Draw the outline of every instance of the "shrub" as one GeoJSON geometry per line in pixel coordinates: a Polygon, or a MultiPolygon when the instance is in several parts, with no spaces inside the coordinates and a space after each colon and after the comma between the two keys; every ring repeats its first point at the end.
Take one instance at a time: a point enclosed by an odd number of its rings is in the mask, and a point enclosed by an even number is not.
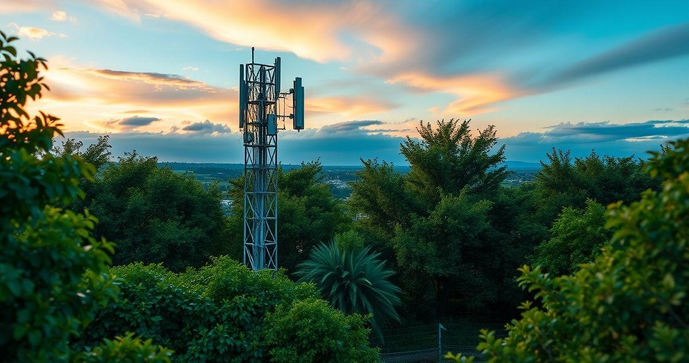
{"type": "Polygon", "coordinates": [[[273,362],[287,363],[298,362],[370,362],[377,361],[378,355],[376,350],[368,346],[368,330],[364,328],[366,319],[360,315],[355,314],[346,316],[341,312],[337,311],[333,312],[331,307],[323,300],[315,299],[308,299],[296,303],[290,307],[280,306],[274,313],[270,313],[266,320],[268,327],[266,334],[266,343],[271,347],[270,352],[273,362]]]}
{"type": "Polygon", "coordinates": [[[347,314],[353,313],[372,314],[372,325],[378,334],[382,323],[392,320],[399,321],[399,317],[395,309],[400,303],[399,295],[400,289],[389,281],[394,272],[385,268],[385,262],[378,259],[379,254],[371,252],[370,247],[357,250],[342,250],[335,242],[328,245],[322,244],[313,250],[309,260],[301,264],[297,274],[301,277],[300,281],[315,283],[324,298],[330,301],[334,307],[347,314]]]}
{"type": "MultiPolygon", "coordinates": [[[[300,301],[317,298],[318,294],[312,285],[294,283],[282,274],[269,271],[250,271],[244,266],[226,257],[213,258],[212,263],[199,269],[190,269],[182,273],[172,273],[160,265],[144,265],[140,263],[112,268],[110,272],[121,279],[119,301],[101,310],[76,345],[85,350],[90,350],[104,338],[110,338],[130,331],[176,351],[174,361],[265,361],[271,358],[270,348],[276,348],[275,343],[267,343],[266,338],[272,328],[265,321],[268,314],[281,307],[288,310],[300,301]]],[[[329,306],[327,312],[321,316],[325,324],[335,324],[329,321],[339,319],[339,313],[329,306]]],[[[352,327],[352,335],[349,339],[358,339],[355,333],[367,336],[368,332],[362,327],[352,327]]],[[[308,328],[303,334],[310,334],[308,328]]],[[[322,339],[330,339],[325,334],[322,339]]]]}
{"type": "Polygon", "coordinates": [[[91,351],[81,353],[75,356],[74,362],[79,363],[103,363],[107,362],[140,363],[146,362],[147,363],[157,362],[162,363],[168,363],[173,352],[160,346],[153,345],[151,339],[141,342],[141,340],[134,338],[132,333],[129,333],[123,337],[117,337],[113,340],[105,339],[103,343],[91,351]]]}

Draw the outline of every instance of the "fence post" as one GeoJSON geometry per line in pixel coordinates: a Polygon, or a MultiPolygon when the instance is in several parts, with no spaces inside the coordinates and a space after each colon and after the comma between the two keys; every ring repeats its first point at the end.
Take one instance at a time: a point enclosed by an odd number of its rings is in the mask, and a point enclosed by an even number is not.
{"type": "Polygon", "coordinates": [[[442,353],[442,330],[446,330],[446,329],[440,322],[438,325],[438,362],[441,362],[443,356],[442,353]]]}

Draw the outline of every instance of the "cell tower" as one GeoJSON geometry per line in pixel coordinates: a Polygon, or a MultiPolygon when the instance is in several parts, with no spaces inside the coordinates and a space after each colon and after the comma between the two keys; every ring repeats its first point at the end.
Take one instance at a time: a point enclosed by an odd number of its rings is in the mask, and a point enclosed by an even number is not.
{"type": "Polygon", "coordinates": [[[244,157],[244,226],[243,230],[244,252],[244,264],[254,270],[270,269],[278,270],[278,233],[277,229],[278,207],[277,197],[278,183],[278,130],[285,130],[285,119],[291,119],[295,130],[302,130],[304,126],[304,91],[300,77],[296,78],[292,89],[286,93],[280,93],[280,57],[276,58],[273,65],[254,63],[254,48],[252,48],[252,62],[240,66],[239,109],[239,126],[243,133],[244,157]],[[291,113],[287,113],[287,98],[291,98],[291,113]]]}

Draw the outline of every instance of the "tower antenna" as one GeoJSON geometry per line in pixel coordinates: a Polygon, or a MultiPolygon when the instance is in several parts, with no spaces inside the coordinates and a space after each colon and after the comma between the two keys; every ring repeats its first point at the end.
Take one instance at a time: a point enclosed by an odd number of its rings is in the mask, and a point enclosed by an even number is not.
{"type": "Polygon", "coordinates": [[[269,269],[278,270],[278,232],[277,228],[278,214],[277,192],[278,188],[278,130],[285,130],[285,119],[292,119],[293,129],[300,130],[304,128],[304,89],[298,76],[294,81],[293,88],[287,93],[280,93],[281,58],[277,57],[272,65],[255,63],[254,54],[254,47],[252,47],[252,62],[240,66],[239,105],[239,127],[243,132],[244,160],[243,263],[253,270],[269,269]],[[287,113],[287,97],[292,99],[291,113],[287,113]],[[282,121],[282,127],[278,126],[278,121],[282,121]]]}

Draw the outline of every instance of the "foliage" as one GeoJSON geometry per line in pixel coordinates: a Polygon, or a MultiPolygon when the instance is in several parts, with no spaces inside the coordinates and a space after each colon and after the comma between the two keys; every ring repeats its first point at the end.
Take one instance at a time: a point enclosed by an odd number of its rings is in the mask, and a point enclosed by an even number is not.
{"type": "MultiPolygon", "coordinates": [[[[117,290],[113,277],[106,273],[114,246],[108,241],[94,238],[91,231],[98,220],[87,212],[81,213],[66,211],[54,206],[68,204],[84,194],[78,185],[81,178],[91,179],[96,169],[77,155],[68,154],[57,156],[50,153],[54,136],[62,135],[57,117],[44,114],[31,118],[25,109],[29,99],[37,100],[47,88],[40,74],[41,69],[47,69],[46,61],[30,53],[30,59],[20,60],[12,43],[17,39],[0,32],[0,106],[0,230],[0,343],[4,361],[64,361],[75,357],[68,344],[70,338],[75,336],[92,320],[94,311],[116,297],[117,290]]],[[[133,353],[121,350],[122,346],[112,344],[107,350],[108,354],[134,359],[133,353]]],[[[89,355],[91,360],[103,360],[106,350],[98,350],[89,355]]],[[[141,344],[138,340],[128,336],[128,344],[141,344]]]]}
{"type": "Polygon", "coordinates": [[[60,147],[53,147],[53,154],[60,155],[78,155],[86,162],[94,166],[98,170],[107,165],[110,161],[111,153],[109,149],[113,147],[109,144],[109,139],[110,135],[102,135],[97,138],[96,143],[89,145],[84,151],[80,151],[83,146],[83,142],[68,138],[63,141],[60,147]]]}
{"type": "Polygon", "coordinates": [[[133,333],[129,333],[122,337],[117,337],[113,340],[105,339],[103,343],[89,352],[83,352],[76,355],[73,361],[79,363],[103,363],[107,362],[156,363],[168,363],[173,352],[161,346],[154,345],[150,339],[143,342],[138,339],[133,337],[133,333]]]}
{"type": "Polygon", "coordinates": [[[438,120],[436,127],[422,122],[418,129],[421,139],[417,141],[409,138],[401,145],[401,152],[410,164],[410,172],[406,175],[396,173],[391,164],[375,160],[363,161],[365,167],[357,174],[359,179],[351,183],[352,191],[349,206],[359,219],[355,225],[385,257],[393,260],[400,273],[408,306],[424,315],[428,311],[427,302],[435,303],[435,316],[442,314],[449,299],[460,301],[468,308],[481,308],[488,302],[497,300],[503,285],[512,285],[511,276],[499,268],[505,266],[515,267],[524,262],[525,253],[512,253],[521,250],[515,246],[518,242],[505,236],[509,231],[501,232],[493,223],[509,224],[515,218],[512,214],[504,213],[505,220],[490,218],[488,212],[494,199],[499,196],[500,184],[508,174],[504,165],[504,146],[494,150],[497,142],[494,126],[489,127],[472,137],[468,120],[463,122],[454,119],[447,122],[438,120]],[[459,284],[463,287],[461,291],[448,288],[459,284]],[[514,257],[520,264],[505,260],[514,257]]]}
{"type": "Polygon", "coordinates": [[[366,314],[372,314],[371,324],[378,333],[382,325],[391,320],[399,321],[399,317],[394,307],[400,304],[400,300],[398,296],[400,289],[388,280],[394,273],[385,268],[385,262],[378,259],[379,254],[371,252],[371,248],[355,249],[343,249],[333,242],[327,245],[323,244],[312,250],[309,260],[301,264],[296,274],[301,277],[299,281],[315,283],[322,296],[331,302],[334,307],[347,314],[355,313],[366,314]]]}
{"type": "MultiPolygon", "coordinates": [[[[120,299],[99,312],[96,318],[74,345],[88,351],[103,338],[111,338],[129,331],[175,350],[174,361],[267,361],[270,357],[269,349],[282,348],[266,341],[271,328],[265,321],[268,314],[281,306],[288,310],[296,303],[312,298],[317,298],[318,294],[312,285],[294,283],[281,273],[274,274],[270,271],[252,272],[242,265],[226,257],[213,258],[210,264],[199,269],[190,269],[180,273],[171,272],[160,265],[144,265],[140,263],[112,268],[111,273],[122,279],[120,299]]],[[[336,310],[330,308],[319,317],[325,325],[339,319],[336,310]]],[[[352,327],[351,339],[367,332],[362,327],[352,327]]],[[[342,344],[347,344],[348,335],[337,335],[338,339],[345,339],[342,344]]],[[[320,335],[322,339],[336,338],[329,335],[320,335]]],[[[303,333],[307,335],[313,333],[306,328],[303,333]]]]}
{"type": "Polygon", "coordinates": [[[464,356],[460,353],[458,353],[455,355],[450,352],[449,352],[443,357],[456,363],[473,363],[474,361],[474,357],[470,357],[464,356]]]}
{"type": "MultiPolygon", "coordinates": [[[[301,167],[285,172],[280,168],[278,172],[278,208],[279,214],[278,225],[280,249],[279,254],[279,266],[291,273],[296,271],[297,265],[307,259],[311,249],[323,241],[330,241],[337,233],[347,229],[348,219],[341,201],[334,198],[327,183],[324,182],[320,160],[308,163],[303,163],[301,167]]],[[[243,208],[244,204],[243,195],[244,181],[242,177],[231,180],[232,188],[229,193],[233,203],[232,217],[230,223],[233,237],[232,244],[234,252],[231,257],[242,259],[243,230],[243,208]]]]}
{"type": "Polygon", "coordinates": [[[591,262],[599,253],[601,248],[612,237],[612,231],[605,229],[605,207],[591,200],[587,200],[585,209],[577,209],[570,207],[565,207],[560,216],[554,223],[551,229],[551,238],[536,247],[536,255],[534,259],[534,264],[540,266],[542,270],[552,275],[569,274],[577,270],[580,264],[591,262]]]}
{"type": "Polygon", "coordinates": [[[365,244],[365,240],[363,236],[354,230],[350,230],[343,233],[337,234],[334,238],[334,243],[343,251],[358,251],[363,249],[365,244]]]}
{"type": "Polygon", "coordinates": [[[494,126],[490,126],[480,132],[476,137],[472,137],[470,130],[470,120],[462,121],[452,119],[448,121],[438,121],[435,129],[428,123],[420,122],[419,132],[421,140],[417,141],[409,137],[401,146],[400,151],[412,168],[406,180],[416,196],[420,197],[426,206],[438,204],[443,194],[458,194],[465,189],[471,194],[485,195],[497,189],[508,174],[505,165],[500,165],[505,161],[504,145],[491,154],[497,143],[496,132],[494,126]]]}
{"type": "Polygon", "coordinates": [[[199,267],[211,256],[221,254],[226,238],[226,223],[221,206],[222,193],[213,187],[207,190],[190,175],[179,175],[166,168],[158,168],[156,157],[144,157],[133,152],[119,158],[119,162],[104,169],[97,176],[86,202],[92,212],[100,217],[101,222],[96,229],[96,234],[117,242],[118,249],[113,259],[114,264],[125,264],[137,261],[148,263],[162,263],[173,271],[180,271],[190,266],[199,267]]]}
{"type": "Polygon", "coordinates": [[[378,360],[378,350],[368,347],[368,330],[364,328],[367,319],[358,314],[344,316],[342,312],[335,311],[323,300],[312,298],[297,302],[290,307],[280,306],[266,318],[266,323],[269,327],[266,333],[266,342],[270,347],[271,362],[374,362],[378,360]]]}
{"type": "Polygon", "coordinates": [[[509,334],[505,339],[497,339],[493,332],[483,331],[480,348],[492,362],[597,361],[659,361],[676,362],[689,360],[689,304],[686,299],[689,288],[689,147],[689,140],[676,141],[664,154],[656,153],[645,167],[651,177],[659,176],[663,179],[661,192],[647,191],[642,194],[641,200],[624,207],[620,201],[611,207],[608,214],[607,226],[617,229],[605,251],[591,263],[583,265],[575,274],[556,277],[526,266],[521,269],[520,285],[534,292],[541,307],[528,302],[522,304],[523,313],[521,320],[515,320],[508,326],[509,334]]]}
{"type": "Polygon", "coordinates": [[[450,195],[444,196],[428,217],[417,217],[407,229],[398,228],[394,242],[400,266],[405,266],[408,273],[425,281],[427,286],[431,286],[434,290],[436,301],[436,315],[442,315],[445,306],[443,304],[448,297],[450,286],[459,281],[466,293],[471,292],[471,304],[481,304],[487,299],[495,298],[496,285],[487,279],[485,275],[477,272],[490,266],[492,258],[491,245],[484,238],[485,231],[490,228],[487,217],[491,204],[487,201],[473,202],[466,191],[456,196],[450,195]]]}
{"type": "Polygon", "coordinates": [[[491,275],[490,279],[497,282],[495,294],[496,298],[484,308],[503,314],[508,320],[514,316],[507,315],[514,311],[516,302],[526,299],[528,294],[521,290],[516,283],[519,268],[526,262],[528,257],[533,255],[534,247],[549,238],[549,230],[539,217],[540,204],[535,193],[535,186],[532,182],[515,187],[500,188],[493,199],[488,219],[492,228],[487,231],[489,240],[496,244],[491,252],[491,257],[494,262],[493,268],[489,271],[491,275]]]}
{"type": "Polygon", "coordinates": [[[353,212],[362,216],[359,223],[364,225],[367,229],[381,230],[387,234],[392,236],[397,225],[407,225],[409,221],[409,214],[415,209],[410,197],[412,193],[406,191],[405,180],[404,176],[394,171],[393,164],[384,162],[380,163],[376,160],[362,160],[363,169],[356,172],[357,179],[349,183],[352,189],[352,193],[348,203],[353,212]]]}
{"type": "Polygon", "coordinates": [[[577,208],[584,208],[587,199],[592,199],[604,205],[621,201],[629,203],[637,199],[642,191],[650,188],[658,190],[659,184],[659,179],[651,177],[642,171],[644,161],[632,157],[622,157],[600,156],[594,152],[584,158],[570,158],[570,152],[553,149],[552,153],[547,154],[548,162],[541,162],[542,168],[536,176],[537,192],[542,205],[540,218],[546,223],[551,223],[560,213],[563,207],[570,206],[577,208]]]}

